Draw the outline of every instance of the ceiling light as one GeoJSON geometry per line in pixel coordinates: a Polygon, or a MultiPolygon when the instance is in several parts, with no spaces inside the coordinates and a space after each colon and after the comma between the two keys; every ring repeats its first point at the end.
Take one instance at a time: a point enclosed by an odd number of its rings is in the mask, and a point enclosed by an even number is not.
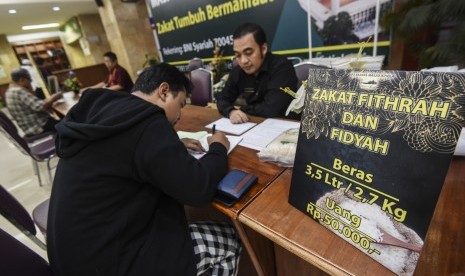
{"type": "Polygon", "coordinates": [[[12,14],[16,14],[18,12],[14,9],[10,9],[9,11],[8,9],[8,13],[12,14]]]}
{"type": "Polygon", "coordinates": [[[56,6],[52,8],[54,12],[55,11],[60,11],[60,7],[56,6]]]}
{"type": "Polygon", "coordinates": [[[32,25],[22,26],[23,31],[24,30],[30,30],[35,29],[50,28],[57,27],[61,24],[57,23],[49,23],[47,24],[32,25]]]}

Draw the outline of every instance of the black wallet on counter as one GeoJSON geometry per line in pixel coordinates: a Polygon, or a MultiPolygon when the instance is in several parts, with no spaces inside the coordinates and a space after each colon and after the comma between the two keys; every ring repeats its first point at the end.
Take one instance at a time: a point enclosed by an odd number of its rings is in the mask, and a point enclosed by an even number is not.
{"type": "Polygon", "coordinates": [[[217,187],[217,192],[215,196],[215,200],[229,207],[233,205],[251,186],[257,182],[257,177],[254,175],[240,170],[234,169],[229,172],[220,182],[217,187]]]}

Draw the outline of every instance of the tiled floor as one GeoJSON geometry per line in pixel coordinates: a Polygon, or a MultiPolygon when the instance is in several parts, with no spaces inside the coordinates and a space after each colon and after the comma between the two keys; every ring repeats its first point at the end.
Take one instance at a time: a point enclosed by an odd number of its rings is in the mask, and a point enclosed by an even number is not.
{"type": "MultiPolygon", "coordinates": [[[[30,157],[23,154],[6,138],[4,134],[0,132],[0,184],[12,193],[20,203],[22,203],[31,215],[33,209],[41,202],[50,197],[51,187],[51,183],[44,183],[40,188],[38,179],[33,170],[32,161],[30,157]]],[[[45,251],[41,249],[2,216],[0,214],[0,228],[11,234],[40,255],[46,259],[47,255],[45,251]]],[[[39,164],[43,176],[46,176],[46,164],[39,164]]],[[[37,235],[40,240],[45,240],[39,230],[37,235]]],[[[52,159],[52,166],[56,166],[57,158],[52,159]]]]}

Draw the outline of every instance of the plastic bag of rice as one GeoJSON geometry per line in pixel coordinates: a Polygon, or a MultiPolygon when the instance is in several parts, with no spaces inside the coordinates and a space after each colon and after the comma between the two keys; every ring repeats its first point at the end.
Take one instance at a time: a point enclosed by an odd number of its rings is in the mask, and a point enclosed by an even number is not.
{"type": "Polygon", "coordinates": [[[297,144],[299,131],[299,128],[293,128],[283,132],[277,137],[265,148],[259,152],[257,154],[260,160],[266,162],[271,162],[284,167],[293,167],[297,144]]]}

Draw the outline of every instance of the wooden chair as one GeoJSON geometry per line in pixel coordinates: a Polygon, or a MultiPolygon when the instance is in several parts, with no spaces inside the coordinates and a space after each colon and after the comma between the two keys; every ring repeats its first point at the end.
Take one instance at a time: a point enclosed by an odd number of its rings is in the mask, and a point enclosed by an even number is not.
{"type": "Polygon", "coordinates": [[[238,63],[237,60],[235,56],[234,55],[231,59],[231,69],[236,67],[237,65],[238,67],[238,63]]]}
{"type": "Polygon", "coordinates": [[[297,84],[297,88],[299,88],[302,84],[302,82],[308,79],[309,71],[311,69],[329,69],[328,67],[321,65],[316,64],[309,62],[300,62],[302,63],[295,64],[294,67],[297,77],[298,81],[297,84]]]}
{"type": "Polygon", "coordinates": [[[194,70],[198,69],[199,68],[203,68],[203,63],[202,59],[196,57],[196,58],[191,59],[188,64],[188,72],[190,73],[194,70]]]}
{"type": "Polygon", "coordinates": [[[3,216],[41,248],[46,250],[45,244],[36,237],[37,232],[35,226],[36,224],[46,239],[47,225],[47,221],[49,205],[49,199],[44,201],[34,208],[32,217],[20,202],[2,186],[0,184],[0,214],[3,216]]]}
{"type": "Polygon", "coordinates": [[[25,275],[46,276],[53,276],[52,271],[49,264],[43,258],[6,232],[0,229],[0,255],[2,275],[7,276],[25,275]]]}
{"type": "Polygon", "coordinates": [[[212,73],[208,70],[201,68],[199,68],[191,72],[192,91],[190,99],[191,99],[191,104],[196,105],[203,106],[207,106],[209,102],[212,102],[213,96],[213,78],[212,73]]]}
{"type": "Polygon", "coordinates": [[[46,133],[31,137],[21,137],[18,132],[18,130],[15,125],[7,115],[0,110],[0,130],[22,153],[31,157],[33,162],[33,168],[38,177],[40,186],[42,186],[42,180],[39,168],[39,162],[47,162],[48,175],[50,182],[52,182],[52,178],[50,162],[52,158],[56,156],[55,142],[50,133],[46,133]]]}

